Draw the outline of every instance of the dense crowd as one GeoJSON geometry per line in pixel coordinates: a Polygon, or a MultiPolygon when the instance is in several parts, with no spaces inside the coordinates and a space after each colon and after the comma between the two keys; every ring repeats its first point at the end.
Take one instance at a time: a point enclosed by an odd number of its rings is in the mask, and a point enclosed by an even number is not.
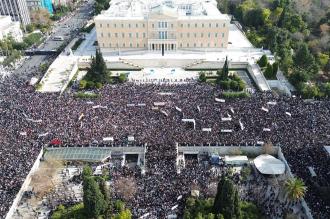
{"type": "MultiPolygon", "coordinates": [[[[112,137],[115,144],[126,144],[128,136],[133,136],[136,144],[147,144],[146,165],[147,172],[143,182],[143,188],[150,197],[137,197],[136,204],[151,211],[157,209],[156,215],[161,216],[168,214],[180,195],[186,194],[187,188],[191,185],[184,185],[184,179],[195,175],[176,174],[176,143],[202,145],[214,144],[237,145],[254,145],[261,141],[265,142],[270,141],[275,145],[280,145],[294,174],[303,178],[309,187],[306,199],[316,218],[330,218],[330,209],[321,198],[315,183],[321,186],[329,186],[330,178],[330,159],[322,146],[330,144],[330,101],[309,102],[296,98],[282,97],[269,93],[257,93],[250,98],[221,101],[215,98],[221,98],[219,90],[209,85],[194,83],[183,85],[135,85],[131,84],[106,86],[98,91],[101,97],[94,99],[80,99],[67,92],[62,95],[36,93],[33,88],[19,81],[12,82],[8,80],[0,85],[0,152],[1,156],[0,167],[0,217],[5,215],[31,167],[40,151],[41,147],[48,144],[54,139],[58,139],[61,145],[89,145],[93,143],[102,143],[104,137],[112,137]],[[313,167],[317,175],[313,180],[308,169],[309,166],[313,167]],[[183,122],[182,119],[190,119],[196,122],[183,122]],[[223,130],[232,130],[224,133],[223,130]]],[[[139,216],[150,211],[135,213],[139,216]]],[[[196,180],[206,180],[196,176],[196,180]]]]}

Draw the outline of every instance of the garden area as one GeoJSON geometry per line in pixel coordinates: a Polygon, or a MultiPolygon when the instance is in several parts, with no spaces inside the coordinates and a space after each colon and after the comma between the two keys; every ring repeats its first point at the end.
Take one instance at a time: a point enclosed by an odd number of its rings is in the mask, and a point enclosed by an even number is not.
{"type": "Polygon", "coordinates": [[[221,12],[234,15],[234,19],[238,20],[246,33],[249,40],[255,47],[269,49],[275,56],[277,65],[263,64],[261,66],[267,79],[274,79],[275,71],[278,67],[284,73],[297,90],[298,94],[305,98],[320,98],[329,97],[330,93],[330,58],[330,14],[329,7],[321,7],[319,1],[313,0],[313,8],[302,4],[301,1],[291,0],[261,0],[257,1],[253,0],[236,1],[222,0],[218,0],[218,5],[221,12]]]}
{"type": "Polygon", "coordinates": [[[223,90],[222,96],[226,98],[245,98],[251,96],[243,90],[247,87],[246,86],[245,82],[235,73],[229,72],[229,69],[227,57],[226,58],[224,65],[222,69],[218,69],[216,73],[216,77],[211,76],[207,76],[205,72],[203,72],[203,71],[199,73],[199,82],[204,83],[208,83],[217,86],[222,90],[223,90]]]}
{"type": "Polygon", "coordinates": [[[112,76],[111,72],[108,70],[106,64],[100,51],[96,49],[96,55],[92,57],[91,65],[88,69],[87,73],[79,83],[79,88],[80,90],[91,89],[98,89],[102,88],[105,84],[109,84],[124,83],[127,81],[127,75],[125,74],[121,74],[117,76],[112,76]]]}
{"type": "Polygon", "coordinates": [[[239,197],[238,189],[232,180],[226,177],[222,177],[218,184],[217,189],[217,193],[215,198],[200,199],[191,197],[187,198],[184,213],[184,219],[241,219],[260,219],[264,218],[261,212],[256,205],[251,202],[241,201],[239,197]]]}
{"type": "Polygon", "coordinates": [[[106,218],[121,219],[131,219],[132,215],[129,209],[125,208],[125,203],[120,200],[111,200],[110,190],[109,186],[106,181],[108,178],[107,174],[100,176],[93,176],[91,166],[85,166],[82,173],[83,189],[83,203],[78,203],[72,206],[67,206],[59,205],[55,211],[51,214],[51,219],[63,219],[67,218],[74,219],[106,218]]]}

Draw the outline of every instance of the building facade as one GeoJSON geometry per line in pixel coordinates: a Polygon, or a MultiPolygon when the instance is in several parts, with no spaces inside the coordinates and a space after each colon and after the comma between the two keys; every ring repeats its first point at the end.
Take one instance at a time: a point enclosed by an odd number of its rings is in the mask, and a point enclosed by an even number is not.
{"type": "Polygon", "coordinates": [[[14,40],[18,42],[22,42],[23,40],[23,33],[20,27],[20,23],[16,21],[12,21],[10,16],[0,16],[0,40],[2,40],[4,38],[11,36],[14,40]]]}
{"type": "Polygon", "coordinates": [[[52,0],[26,0],[28,8],[31,11],[41,9],[45,9],[51,14],[53,13],[53,9],[52,0]]]}
{"type": "Polygon", "coordinates": [[[30,24],[30,17],[27,5],[26,0],[0,0],[0,15],[4,15],[11,16],[11,17],[14,21],[18,21],[22,24],[25,25],[30,24]]]}
{"type": "Polygon", "coordinates": [[[220,13],[218,9],[216,0],[112,0],[109,9],[96,17],[95,22],[98,44],[102,51],[138,50],[161,51],[192,50],[217,50],[227,48],[230,18],[226,15],[220,13]]]}

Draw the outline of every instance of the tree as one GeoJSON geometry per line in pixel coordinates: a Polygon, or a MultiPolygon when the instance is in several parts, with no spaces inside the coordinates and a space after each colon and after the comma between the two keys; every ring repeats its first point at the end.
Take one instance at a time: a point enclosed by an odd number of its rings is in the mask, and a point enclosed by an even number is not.
{"type": "Polygon", "coordinates": [[[267,56],[266,55],[262,55],[262,56],[257,62],[258,64],[261,68],[266,67],[266,66],[268,62],[267,56]]]}
{"type": "Polygon", "coordinates": [[[87,216],[92,218],[96,218],[102,214],[105,210],[106,206],[106,201],[105,203],[104,197],[100,190],[99,186],[96,182],[93,177],[89,176],[87,176],[87,173],[83,179],[83,197],[84,209],[87,216]]]}
{"type": "Polygon", "coordinates": [[[309,99],[313,98],[318,97],[321,95],[319,87],[315,85],[305,84],[300,88],[301,95],[302,93],[303,98],[309,99]]]}
{"type": "Polygon", "coordinates": [[[290,200],[295,201],[300,200],[304,197],[307,190],[307,188],[305,185],[305,184],[302,179],[298,178],[291,178],[293,179],[288,179],[285,183],[285,188],[284,186],[287,195],[290,200]]]}
{"type": "Polygon", "coordinates": [[[314,58],[312,54],[310,52],[306,43],[301,43],[298,47],[295,53],[294,58],[294,63],[295,65],[303,68],[308,66],[314,62],[314,58]]]}
{"type": "Polygon", "coordinates": [[[227,56],[226,55],[226,59],[224,64],[220,72],[218,69],[217,73],[218,77],[217,78],[217,83],[219,84],[221,81],[226,80],[228,79],[229,69],[227,56]]]}
{"type": "Polygon", "coordinates": [[[274,73],[272,73],[274,77],[276,77],[279,67],[278,62],[274,62],[272,66],[273,72],[274,73]]]}
{"type": "Polygon", "coordinates": [[[118,82],[121,83],[123,83],[127,81],[127,75],[123,73],[121,73],[118,78],[118,82]]]}
{"type": "Polygon", "coordinates": [[[90,68],[89,68],[85,78],[88,82],[89,81],[104,83],[109,82],[108,77],[108,73],[106,64],[101,53],[99,49],[98,50],[97,48],[95,57],[91,57],[92,61],[91,62],[90,68]]]}
{"type": "Polygon", "coordinates": [[[215,198],[213,208],[213,213],[217,214],[221,213],[222,199],[221,200],[222,195],[222,191],[224,190],[222,190],[225,180],[225,176],[224,178],[223,174],[218,184],[216,197],[215,198]]]}
{"type": "Polygon", "coordinates": [[[273,66],[269,63],[267,63],[267,66],[264,72],[264,76],[268,79],[272,79],[274,78],[273,71],[273,66]]]}
{"type": "Polygon", "coordinates": [[[199,75],[199,82],[206,82],[206,76],[204,72],[200,72],[199,75]]]}
{"type": "Polygon", "coordinates": [[[39,10],[35,10],[30,13],[30,16],[33,23],[42,25],[47,26],[51,24],[51,21],[49,12],[45,9],[37,9],[39,10]]]}
{"type": "Polygon", "coordinates": [[[214,214],[223,214],[224,218],[227,219],[236,219],[240,218],[239,196],[237,188],[233,184],[232,180],[228,179],[223,176],[218,184],[218,191],[214,202],[213,211],[214,214]]]}
{"type": "Polygon", "coordinates": [[[293,73],[289,76],[289,79],[292,84],[297,86],[299,83],[303,83],[308,81],[309,79],[309,75],[306,71],[305,69],[298,68],[294,68],[296,69],[293,69],[293,73]]]}
{"type": "Polygon", "coordinates": [[[92,168],[90,166],[86,165],[83,167],[83,169],[82,174],[83,178],[92,176],[93,174],[92,168]]]}

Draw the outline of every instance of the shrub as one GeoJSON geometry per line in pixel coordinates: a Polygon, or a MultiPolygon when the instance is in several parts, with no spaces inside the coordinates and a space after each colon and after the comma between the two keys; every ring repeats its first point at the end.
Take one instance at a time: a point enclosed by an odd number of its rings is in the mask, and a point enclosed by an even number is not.
{"type": "Polygon", "coordinates": [[[92,93],[78,92],[74,94],[74,97],[85,99],[97,98],[101,95],[100,94],[92,93]]]}
{"type": "Polygon", "coordinates": [[[86,88],[94,88],[95,87],[95,83],[92,81],[87,81],[86,88]]]}
{"type": "Polygon", "coordinates": [[[87,81],[85,80],[81,80],[79,83],[79,88],[81,89],[85,89],[87,85],[87,81]]]}
{"type": "Polygon", "coordinates": [[[127,81],[127,75],[123,73],[121,73],[118,78],[119,83],[123,83],[127,81]]]}
{"type": "Polygon", "coordinates": [[[95,84],[95,86],[98,90],[99,89],[103,87],[102,83],[98,82],[95,84]]]}
{"type": "Polygon", "coordinates": [[[226,90],[230,89],[230,81],[228,80],[223,80],[225,81],[220,81],[220,85],[222,88],[222,89],[226,90]]]}
{"type": "Polygon", "coordinates": [[[200,72],[199,75],[199,82],[206,82],[206,76],[204,72],[200,72]]]}
{"type": "Polygon", "coordinates": [[[261,68],[266,67],[266,66],[268,62],[267,56],[265,55],[263,55],[257,62],[258,64],[261,68]]]}

